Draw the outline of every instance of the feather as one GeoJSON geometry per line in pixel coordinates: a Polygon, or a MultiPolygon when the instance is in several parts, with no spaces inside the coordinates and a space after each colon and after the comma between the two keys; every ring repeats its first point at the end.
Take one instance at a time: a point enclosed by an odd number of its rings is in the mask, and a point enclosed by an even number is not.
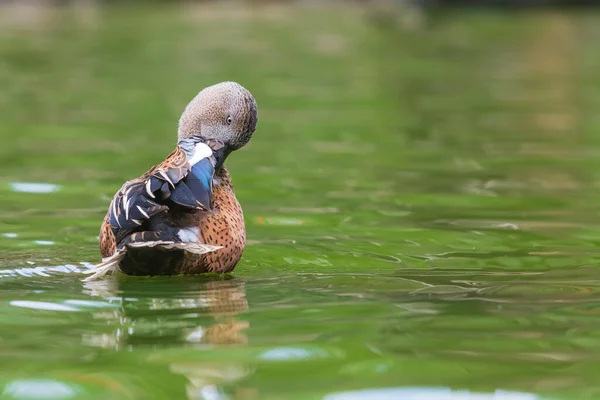
{"type": "Polygon", "coordinates": [[[159,170],[158,173],[166,181],[173,187],[175,187],[175,185],[171,180],[169,177],[167,172],[163,170],[159,170]]]}
{"type": "Polygon", "coordinates": [[[139,211],[142,214],[148,219],[150,218],[148,214],[138,205],[136,207],[139,211]]]}
{"type": "Polygon", "coordinates": [[[125,219],[128,220],[129,218],[130,200],[130,198],[128,192],[130,190],[128,190],[123,198],[123,207],[125,211],[125,219]]]}
{"type": "Polygon", "coordinates": [[[160,188],[160,192],[161,198],[162,200],[166,200],[170,198],[171,194],[171,192],[169,186],[167,182],[162,182],[160,188]]]}
{"type": "Polygon", "coordinates": [[[90,271],[86,271],[85,273],[91,273],[93,274],[83,280],[84,282],[91,281],[106,275],[110,272],[119,270],[119,264],[125,255],[125,251],[118,250],[113,256],[107,258],[103,258],[102,262],[94,266],[90,271]]]}
{"type": "Polygon", "coordinates": [[[188,208],[193,209],[198,207],[197,199],[195,195],[186,184],[184,180],[177,185],[175,189],[171,193],[170,200],[175,203],[181,206],[188,208]]]}
{"type": "Polygon", "coordinates": [[[194,153],[192,157],[188,161],[192,166],[196,164],[200,161],[208,158],[212,156],[213,152],[211,148],[206,144],[201,142],[195,144],[194,149],[194,153]]]}
{"type": "Polygon", "coordinates": [[[113,199],[112,204],[109,210],[109,222],[114,234],[117,244],[130,233],[138,229],[146,221],[155,215],[167,209],[167,205],[160,205],[152,199],[147,196],[146,187],[147,187],[146,180],[139,178],[125,183],[113,199]]]}
{"type": "Polygon", "coordinates": [[[152,186],[152,182],[151,179],[149,179],[146,181],[146,185],[145,185],[148,196],[154,199],[155,197],[155,196],[152,189],[151,191],[152,186]]]}
{"type": "Polygon", "coordinates": [[[147,242],[135,242],[129,243],[109,257],[103,258],[101,263],[95,265],[92,270],[84,272],[92,274],[83,280],[85,282],[94,280],[104,276],[112,272],[119,271],[119,265],[126,255],[127,249],[132,248],[157,247],[166,250],[183,250],[193,254],[200,255],[212,252],[221,249],[223,246],[216,246],[194,242],[190,243],[177,243],[170,241],[149,241],[147,242]]]}
{"type": "Polygon", "coordinates": [[[194,195],[194,201],[198,202],[205,209],[211,209],[212,197],[212,181],[214,173],[214,167],[212,163],[209,159],[203,159],[192,167],[191,171],[184,180],[184,182],[194,195]]]}

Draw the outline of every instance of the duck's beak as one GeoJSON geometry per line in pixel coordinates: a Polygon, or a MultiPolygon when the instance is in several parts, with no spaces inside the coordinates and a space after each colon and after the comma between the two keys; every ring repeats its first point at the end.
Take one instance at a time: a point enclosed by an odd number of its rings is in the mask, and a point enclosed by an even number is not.
{"type": "Polygon", "coordinates": [[[209,140],[205,143],[213,150],[213,155],[216,160],[215,170],[219,170],[223,166],[224,162],[227,157],[233,150],[225,143],[220,141],[214,140],[209,140]]]}

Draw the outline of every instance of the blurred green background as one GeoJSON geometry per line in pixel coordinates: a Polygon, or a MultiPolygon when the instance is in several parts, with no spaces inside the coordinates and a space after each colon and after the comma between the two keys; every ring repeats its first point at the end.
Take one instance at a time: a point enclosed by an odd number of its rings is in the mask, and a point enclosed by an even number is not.
{"type": "Polygon", "coordinates": [[[600,151],[600,12],[593,8],[570,9],[535,7],[527,10],[387,2],[15,2],[0,2],[0,315],[0,397],[24,399],[436,399],[597,399],[600,328],[598,300],[598,155],[600,151]],[[96,235],[111,198],[123,182],[137,176],[167,156],[175,145],[177,121],[185,105],[203,87],[225,80],[236,80],[255,94],[259,107],[259,125],[251,143],[227,161],[247,221],[248,247],[233,277],[112,278],[83,285],[81,270],[100,260],[96,235]]]}

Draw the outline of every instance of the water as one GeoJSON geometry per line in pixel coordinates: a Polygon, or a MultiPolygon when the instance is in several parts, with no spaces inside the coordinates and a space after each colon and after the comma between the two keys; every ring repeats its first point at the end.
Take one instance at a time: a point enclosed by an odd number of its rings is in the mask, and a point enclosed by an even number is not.
{"type": "Polygon", "coordinates": [[[600,14],[595,11],[575,13],[544,11],[524,13],[461,12],[430,15],[421,27],[400,28],[376,11],[335,6],[297,8],[272,5],[253,9],[201,6],[185,9],[146,6],[72,9],[2,9],[0,24],[0,267],[0,394],[6,399],[428,399],[592,399],[600,397],[597,375],[600,352],[598,242],[600,91],[599,67],[600,14]],[[82,272],[99,259],[96,235],[111,197],[123,181],[141,174],[173,149],[176,121],[186,102],[204,86],[226,79],[237,80],[254,92],[260,106],[258,132],[248,147],[232,155],[228,162],[246,218],[249,244],[233,277],[113,278],[83,284],[82,272]]]}

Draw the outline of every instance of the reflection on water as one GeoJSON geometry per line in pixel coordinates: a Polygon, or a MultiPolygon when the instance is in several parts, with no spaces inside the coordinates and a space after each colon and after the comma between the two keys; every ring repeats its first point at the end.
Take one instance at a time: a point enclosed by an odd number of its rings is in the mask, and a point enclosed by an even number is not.
{"type": "MultiPolygon", "coordinates": [[[[244,282],[239,280],[211,280],[194,285],[193,291],[185,290],[186,298],[179,298],[177,293],[170,293],[177,297],[139,298],[137,290],[144,289],[138,285],[131,286],[125,281],[111,276],[104,280],[85,282],[84,292],[96,297],[101,297],[112,304],[119,304],[118,308],[100,311],[94,314],[95,319],[104,320],[111,328],[111,332],[95,333],[85,333],[82,338],[83,345],[119,350],[133,351],[138,347],[148,347],[155,341],[158,346],[169,336],[169,344],[180,342],[184,348],[189,348],[188,356],[197,351],[205,351],[210,345],[238,345],[247,343],[247,337],[243,331],[249,327],[249,323],[236,315],[248,309],[244,282]],[[141,305],[146,310],[159,311],[156,315],[136,312],[141,305]],[[156,330],[161,332],[155,340],[152,339],[156,330]],[[168,314],[160,312],[168,310],[168,314]],[[166,319],[174,321],[169,323],[166,319]]],[[[183,375],[189,382],[186,386],[189,399],[222,399],[218,386],[243,378],[247,373],[247,369],[242,362],[223,363],[219,361],[212,363],[202,359],[196,361],[192,358],[169,362],[169,370],[175,374],[183,375]]]]}
{"type": "Polygon", "coordinates": [[[16,380],[8,384],[2,393],[3,398],[22,399],[67,399],[74,398],[79,395],[83,394],[83,390],[75,385],[69,385],[65,383],[51,380],[28,380],[25,379],[21,380],[16,380]]]}
{"type": "Polygon", "coordinates": [[[39,194],[46,193],[52,193],[58,191],[61,187],[55,184],[43,183],[13,182],[15,183],[11,183],[11,189],[16,192],[29,193],[35,193],[39,194]]]}
{"type": "Polygon", "coordinates": [[[394,22],[349,5],[314,6],[255,4],[250,7],[200,4],[183,6],[89,7],[88,20],[81,9],[0,9],[0,131],[0,358],[0,392],[5,398],[168,399],[351,399],[355,398],[472,399],[597,399],[600,273],[598,269],[598,136],[600,14],[545,11],[522,13],[440,13],[402,30],[394,22]],[[256,94],[262,115],[255,141],[227,160],[246,216],[249,244],[234,277],[112,277],[82,284],[84,274],[98,259],[98,229],[110,199],[122,182],[146,170],[172,148],[179,112],[201,86],[227,79],[239,80],[256,94]]]}

